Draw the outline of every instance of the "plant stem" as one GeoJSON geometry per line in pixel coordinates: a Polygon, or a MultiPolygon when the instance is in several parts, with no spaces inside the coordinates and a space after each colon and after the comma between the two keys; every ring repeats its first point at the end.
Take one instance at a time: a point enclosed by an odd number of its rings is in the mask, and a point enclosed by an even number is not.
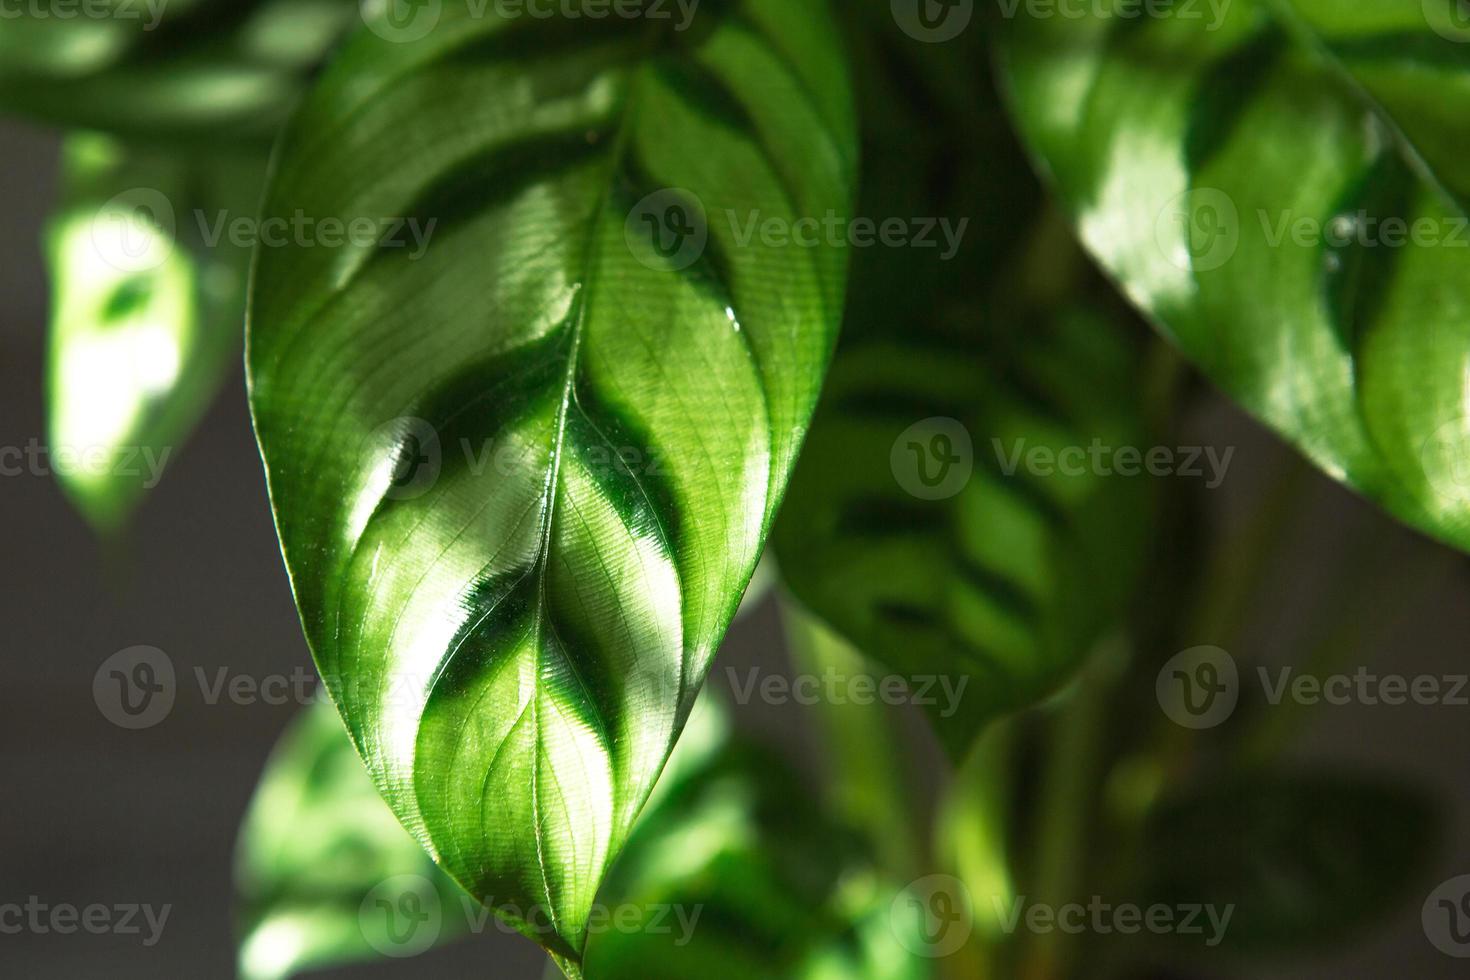
{"type": "MultiPolygon", "coordinates": [[[[1081,899],[1079,889],[1087,879],[1088,832],[1098,808],[1099,766],[1104,756],[1101,734],[1106,724],[1111,695],[1126,666],[1128,643],[1118,634],[1101,642],[1057,709],[1052,725],[1047,765],[1041,792],[1039,850],[1034,873],[1036,901],[1054,908],[1081,899]]],[[[1024,980],[1051,980],[1069,975],[1072,957],[1071,938],[1058,930],[1031,937],[1028,954],[1018,974],[1024,980]]]]}
{"type": "MultiPolygon", "coordinates": [[[[910,804],[913,794],[898,774],[908,771],[899,758],[892,710],[881,703],[866,705],[822,701],[818,711],[828,755],[833,761],[826,790],[838,814],[868,838],[883,869],[905,883],[920,874],[924,849],[910,804]]],[[[783,600],[781,608],[794,664],[801,671],[816,676],[832,674],[848,678],[872,671],[866,659],[818,620],[789,600],[783,600]]]]}

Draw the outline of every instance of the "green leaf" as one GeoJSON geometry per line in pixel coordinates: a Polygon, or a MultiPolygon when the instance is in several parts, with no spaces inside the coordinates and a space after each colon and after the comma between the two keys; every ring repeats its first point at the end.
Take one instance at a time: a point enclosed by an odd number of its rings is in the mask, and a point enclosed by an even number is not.
{"type": "Polygon", "coordinates": [[[1356,934],[1412,893],[1440,834],[1441,822],[1435,807],[1418,792],[1367,777],[1286,771],[1261,773],[1221,782],[1162,806],[1151,818],[1144,837],[1148,842],[1140,892],[1141,905],[1212,905],[1218,915],[1231,914],[1219,948],[1262,953],[1329,943],[1356,934]]]}
{"type": "Polygon", "coordinates": [[[810,417],[839,318],[845,256],[839,247],[774,248],[736,236],[750,214],[787,221],[849,209],[854,155],[845,67],[819,0],[702,4],[694,31],[673,31],[665,20],[476,16],[452,2],[426,37],[397,44],[369,31],[352,40],[287,131],[265,212],[374,228],[346,246],[261,249],[248,328],[251,400],[284,553],[312,653],[378,786],[408,828],[460,883],[576,969],[591,901],[669,753],[754,568],[810,417]],[[508,910],[532,910],[555,927],[548,936],[508,910]],[[425,247],[388,247],[417,227],[425,247]],[[708,240],[673,233],[699,220],[708,240]]]}
{"type": "Polygon", "coordinates": [[[1402,520],[1461,548],[1470,545],[1470,425],[1465,384],[1470,327],[1470,235],[1465,231],[1470,177],[1464,158],[1470,77],[1469,33],[1452,23],[1452,3],[1345,4],[1321,0],[1238,0],[1216,13],[1123,20],[1097,14],[1079,18],[1017,18],[999,53],[1019,124],[1073,215],[1081,239],[1136,303],[1225,391],[1296,445],[1324,471],[1376,501],[1402,520]]]}
{"type": "MultiPolygon", "coordinates": [[[[812,612],[930,701],[930,714],[951,754],[960,757],[989,718],[1036,701],[1062,684],[1129,598],[1148,541],[1149,479],[1087,472],[1077,476],[1028,472],[1023,455],[1069,447],[1148,447],[1138,396],[1141,379],[1139,351],[1121,325],[1080,308],[1085,296],[1061,271],[1075,263],[1068,243],[1044,243],[1045,281],[1004,258],[983,229],[1010,227],[1011,252],[1026,253],[1035,191],[1018,147],[1004,135],[994,95],[985,86],[966,112],[936,108],[925,116],[951,114],[954,123],[938,141],[889,126],[893,101],[940,106],[951,87],[894,64],[897,56],[874,53],[863,76],[872,127],[865,135],[864,214],[875,219],[938,219],[969,232],[957,254],[946,259],[942,249],[869,249],[855,253],[848,315],[826,390],[773,540],[786,583],[812,612]],[[972,182],[935,179],[951,170],[991,175],[978,198],[972,182]]],[[[877,50],[937,47],[943,59],[948,48],[895,40],[892,22],[884,32],[865,28],[859,35],[877,50]]]]}
{"type": "Polygon", "coordinates": [[[433,863],[380,798],[357,755],[333,705],[322,700],[303,712],[285,733],[267,765],[243,823],[237,856],[236,893],[239,920],[238,969],[243,980],[282,980],[303,971],[389,956],[405,956],[458,936],[468,929],[469,918],[461,913],[466,896],[433,863]],[[416,896],[421,906],[432,895],[427,907],[437,911],[421,932],[391,934],[379,928],[379,899],[396,906],[395,897],[416,896]]]}
{"type": "Polygon", "coordinates": [[[234,219],[254,214],[265,171],[265,157],[184,156],[131,147],[92,133],[69,137],[64,150],[64,201],[46,236],[53,291],[49,359],[49,438],[52,467],[70,498],[100,531],[116,531],[142,496],[158,482],[168,462],[215,395],[241,345],[249,251],[223,235],[211,242],[221,212],[234,219]]]}
{"type": "Polygon", "coordinates": [[[704,697],[651,802],[598,898],[612,923],[625,923],[596,930],[587,948],[586,974],[599,980],[794,980],[910,980],[930,976],[920,951],[929,948],[916,928],[912,906],[874,870],[869,858],[815,801],[804,780],[787,762],[758,743],[729,736],[719,703],[704,697]]]}
{"type": "Polygon", "coordinates": [[[19,4],[0,21],[0,108],[50,123],[139,137],[268,143],[299,96],[311,72],[343,30],[358,17],[354,0],[90,0],[85,9],[103,14],[59,16],[57,4],[19,4]]]}

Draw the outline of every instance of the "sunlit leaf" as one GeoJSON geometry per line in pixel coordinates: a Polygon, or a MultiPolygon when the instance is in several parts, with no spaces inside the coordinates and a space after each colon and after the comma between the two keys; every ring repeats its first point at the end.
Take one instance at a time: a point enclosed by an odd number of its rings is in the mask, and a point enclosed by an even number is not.
{"type": "Polygon", "coordinates": [[[1453,2],[1343,3],[1326,0],[1239,0],[1210,11],[1123,20],[1098,7],[1074,18],[1016,17],[1000,56],[1018,122],[1071,211],[1082,240],[1140,307],[1226,392],[1298,446],[1324,471],[1378,502],[1404,521],[1463,548],[1470,542],[1470,234],[1467,229],[1470,63],[1467,30],[1453,2]]]}
{"type": "Polygon", "coordinates": [[[237,218],[253,214],[265,167],[263,156],[227,159],[135,150],[97,135],[78,135],[66,143],[63,203],[48,232],[47,251],[53,282],[49,361],[49,456],[52,470],[80,509],[102,530],[116,530],[143,494],[157,484],[172,456],[211,400],[241,345],[249,248],[208,232],[219,211],[237,218]]]}
{"type": "Polygon", "coordinates": [[[440,871],[382,801],[354,749],[333,706],[324,700],[307,709],[285,734],[269,761],[242,826],[237,859],[236,886],[239,923],[238,968],[242,980],[282,980],[302,971],[415,952],[463,934],[471,920],[462,913],[463,892],[440,871]],[[399,937],[404,947],[395,949],[390,936],[377,932],[377,898],[392,902],[395,884],[404,895],[432,892],[438,908],[431,937],[399,937]]]}
{"type": "Polygon", "coordinates": [[[286,561],[316,661],[380,789],[406,825],[459,882],[576,970],[596,889],[653,785],[750,578],[808,422],[839,318],[845,256],[841,247],[780,248],[741,239],[726,212],[783,220],[848,211],[855,160],[844,65],[818,0],[702,4],[690,31],[654,18],[517,18],[447,2],[433,29],[416,40],[387,41],[381,24],[350,42],[288,131],[265,212],[372,227],[346,246],[262,248],[255,278],[248,358],[252,405],[286,561]],[[554,925],[549,934],[525,921],[531,912],[554,925]]]}

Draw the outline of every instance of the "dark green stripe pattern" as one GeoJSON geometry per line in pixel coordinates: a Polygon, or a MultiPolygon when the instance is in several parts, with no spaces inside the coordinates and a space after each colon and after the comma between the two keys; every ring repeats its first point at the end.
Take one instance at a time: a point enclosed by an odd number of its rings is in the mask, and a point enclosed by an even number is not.
{"type": "Polygon", "coordinates": [[[812,413],[838,324],[846,255],[839,246],[777,247],[739,234],[751,215],[786,222],[850,210],[855,151],[845,67],[820,0],[701,4],[688,31],[660,18],[516,18],[479,4],[447,3],[427,35],[399,42],[365,31],[347,47],[288,131],[266,213],[347,220],[405,217],[428,237],[424,249],[391,246],[389,235],[327,248],[306,245],[260,250],[249,328],[250,395],[283,548],[308,640],[363,758],[393,810],[448,872],[576,973],[591,903],[675,741],[753,570],[812,413]]]}
{"type": "Polygon", "coordinates": [[[1137,304],[1226,392],[1296,445],[1327,473],[1374,500],[1400,519],[1455,546],[1470,547],[1470,172],[1463,149],[1470,141],[1470,29],[1451,1],[1342,3],[1331,0],[1236,0],[1218,14],[1178,9],[1125,26],[1115,17],[1016,19],[999,49],[1016,121],[1069,209],[1083,242],[1137,304]]]}

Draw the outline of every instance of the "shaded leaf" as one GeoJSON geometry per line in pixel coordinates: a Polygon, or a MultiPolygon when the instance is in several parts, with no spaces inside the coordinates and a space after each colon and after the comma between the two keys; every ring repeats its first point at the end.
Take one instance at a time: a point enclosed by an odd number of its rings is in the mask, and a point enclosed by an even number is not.
{"type": "Polygon", "coordinates": [[[1470,545],[1470,423],[1465,394],[1470,345],[1470,237],[1467,232],[1466,103],[1470,89],[1470,34],[1452,20],[1453,3],[1346,4],[1312,0],[1240,0],[1206,16],[1117,19],[1094,12],[1080,18],[1016,18],[999,57],[1020,126],[1071,211],[1082,240],[1137,304],[1225,391],[1296,445],[1324,471],[1383,505],[1395,516],[1452,544],[1470,545]]]}
{"type": "Polygon", "coordinates": [[[157,138],[268,143],[334,40],[358,18],[358,2],[347,0],[87,0],[85,15],[60,16],[55,5],[21,5],[0,20],[0,108],[55,124],[157,138]]]}
{"type": "Polygon", "coordinates": [[[1233,912],[1220,945],[1224,949],[1263,951],[1310,947],[1353,935],[1411,893],[1439,838],[1440,822],[1436,808],[1419,793],[1370,778],[1311,772],[1269,772],[1211,786],[1193,795],[1174,799],[1152,816],[1144,838],[1148,841],[1140,904],[1203,905],[1233,912]]]}
{"type": "MultiPolygon", "coordinates": [[[[1065,241],[1043,256],[1056,282],[1037,287],[990,242],[965,247],[947,259],[941,249],[871,249],[855,253],[849,310],[826,390],[774,538],[784,578],[799,600],[865,653],[928,693],[930,714],[951,754],[962,755],[986,720],[1035,701],[1063,683],[1131,594],[1147,543],[1149,478],[1105,475],[1084,456],[1080,476],[1030,470],[1029,454],[1149,445],[1140,415],[1140,351],[1120,325],[1078,307],[1086,294],[1059,272],[1072,261],[1065,241]],[[936,696],[939,675],[960,700],[936,696]]],[[[893,24],[859,31],[870,47],[863,212],[876,219],[941,220],[984,242],[993,227],[1004,228],[1014,254],[1028,251],[1036,190],[984,79],[967,89],[974,100],[964,111],[945,105],[961,66],[942,80],[931,80],[899,59],[912,47],[939,49],[930,60],[959,57],[948,48],[900,39],[893,24]],[[944,140],[923,142],[887,123],[925,106],[952,119],[944,140]],[[947,167],[986,175],[985,182],[942,180],[947,167]]]]}
{"type": "Polygon", "coordinates": [[[752,1],[699,7],[699,25],[685,33],[654,19],[512,18],[450,2],[427,36],[398,44],[366,31],[350,43],[288,130],[266,213],[370,222],[383,234],[337,247],[262,249],[256,274],[248,352],[252,406],[285,557],[313,655],[376,782],[401,819],[455,879],[576,970],[593,896],[663,765],[754,567],[808,421],[837,326],[845,257],[838,247],[778,248],[739,240],[726,212],[793,220],[848,209],[854,156],[844,67],[820,2],[752,1]],[[427,233],[420,250],[388,247],[394,217],[427,233]],[[555,926],[550,936],[525,921],[531,912],[555,926]]]}

